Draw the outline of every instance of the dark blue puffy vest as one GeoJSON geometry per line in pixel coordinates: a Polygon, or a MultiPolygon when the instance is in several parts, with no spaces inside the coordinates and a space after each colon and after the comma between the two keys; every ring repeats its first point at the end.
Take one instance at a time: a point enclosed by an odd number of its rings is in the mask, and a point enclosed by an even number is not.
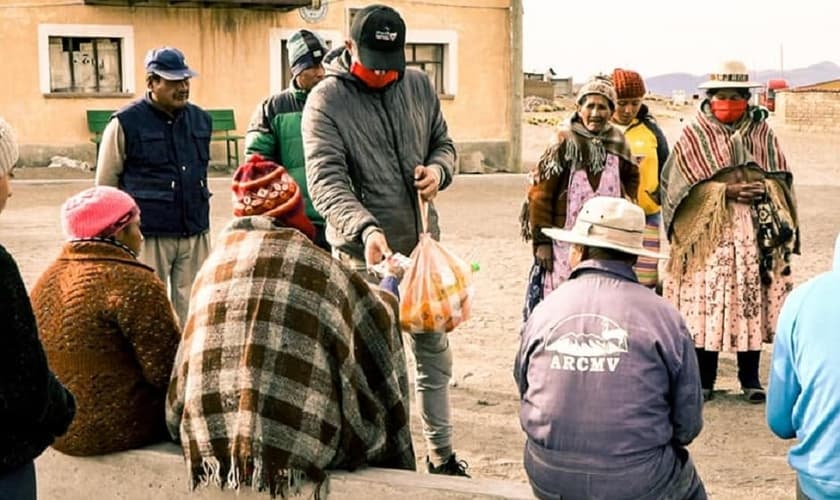
{"type": "Polygon", "coordinates": [[[115,116],[119,121],[125,136],[125,159],[119,186],[135,199],[140,208],[142,233],[149,236],[191,236],[209,230],[209,192],[207,184],[207,172],[211,131],[211,120],[209,114],[197,106],[190,104],[175,113],[174,118],[153,106],[147,96],[118,111],[115,116]]]}

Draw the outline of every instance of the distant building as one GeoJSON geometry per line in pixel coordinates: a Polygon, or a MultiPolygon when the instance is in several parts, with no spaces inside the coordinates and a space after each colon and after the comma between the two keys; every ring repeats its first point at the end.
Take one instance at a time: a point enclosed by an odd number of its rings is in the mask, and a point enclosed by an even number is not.
{"type": "Polygon", "coordinates": [[[550,66],[545,72],[523,72],[525,85],[524,92],[524,96],[535,96],[550,100],[568,96],[573,94],[573,81],[572,77],[556,77],[557,73],[550,66]]]}
{"type": "Polygon", "coordinates": [[[776,95],[775,112],[776,120],[780,123],[800,130],[811,131],[831,130],[840,132],[840,79],[828,81],[777,91],[776,95]]]}

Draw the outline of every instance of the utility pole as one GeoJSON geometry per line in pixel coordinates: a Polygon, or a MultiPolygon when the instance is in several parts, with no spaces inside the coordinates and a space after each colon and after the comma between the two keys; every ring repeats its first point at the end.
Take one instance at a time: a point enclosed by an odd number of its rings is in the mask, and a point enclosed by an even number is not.
{"type": "Polygon", "coordinates": [[[510,25],[510,41],[511,101],[508,114],[511,128],[510,137],[509,168],[515,172],[522,172],[522,126],[524,85],[523,72],[523,0],[511,0],[509,9],[510,25]]]}

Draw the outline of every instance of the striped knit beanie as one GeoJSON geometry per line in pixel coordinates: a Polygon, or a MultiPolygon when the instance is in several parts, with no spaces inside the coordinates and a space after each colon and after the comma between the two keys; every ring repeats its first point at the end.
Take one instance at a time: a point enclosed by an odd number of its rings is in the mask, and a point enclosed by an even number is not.
{"type": "Polygon", "coordinates": [[[0,116],[0,177],[6,176],[16,164],[19,158],[19,152],[18,145],[14,131],[8,123],[0,116]]]}
{"type": "Polygon", "coordinates": [[[300,188],[284,167],[255,154],[245,163],[239,166],[234,174],[232,186],[234,215],[240,217],[261,215],[273,217],[288,226],[299,230],[312,240],[315,236],[315,228],[305,214],[303,198],[300,188]]]}
{"type": "Polygon", "coordinates": [[[325,41],[317,34],[307,30],[303,29],[296,32],[288,39],[287,43],[288,63],[292,76],[295,77],[302,71],[320,64],[324,57],[328,51],[325,41]]]}
{"type": "Polygon", "coordinates": [[[627,99],[642,98],[646,93],[644,82],[639,73],[630,70],[626,70],[619,68],[613,70],[612,78],[616,93],[618,99],[627,99]]]}

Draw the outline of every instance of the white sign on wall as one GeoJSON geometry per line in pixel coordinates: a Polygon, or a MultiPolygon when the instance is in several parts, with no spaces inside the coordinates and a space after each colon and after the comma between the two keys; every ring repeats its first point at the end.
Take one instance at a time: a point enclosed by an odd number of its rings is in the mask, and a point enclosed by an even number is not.
{"type": "Polygon", "coordinates": [[[327,13],[327,2],[321,2],[319,7],[303,7],[299,8],[300,15],[303,20],[309,23],[316,23],[324,19],[327,13]]]}

